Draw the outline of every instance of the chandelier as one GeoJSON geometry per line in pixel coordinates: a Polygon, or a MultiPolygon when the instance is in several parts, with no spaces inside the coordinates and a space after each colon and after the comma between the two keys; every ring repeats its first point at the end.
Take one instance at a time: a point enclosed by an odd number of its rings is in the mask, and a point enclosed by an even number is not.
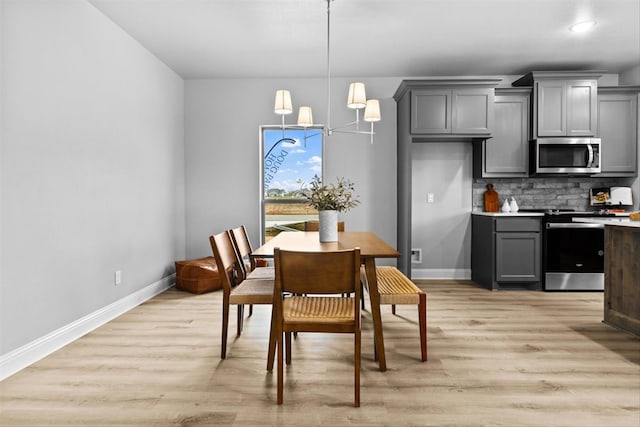
{"type": "MultiPolygon", "coordinates": [[[[375,134],[373,129],[374,123],[381,120],[379,100],[375,99],[366,99],[366,92],[364,83],[360,82],[355,82],[350,84],[347,98],[347,107],[355,110],[355,121],[336,127],[331,127],[331,109],[330,105],[331,97],[331,76],[330,47],[331,43],[330,28],[330,7],[332,0],[326,0],[327,4],[327,120],[324,130],[326,135],[330,135],[334,133],[341,133],[364,134],[371,136],[371,143],[373,143],[373,135],[375,134]],[[364,109],[363,121],[370,123],[370,130],[360,130],[360,109],[364,109]]],[[[281,115],[283,132],[285,127],[285,115],[290,115],[293,111],[290,91],[284,89],[276,90],[274,113],[281,115]]],[[[313,126],[313,114],[310,106],[300,106],[298,113],[297,126],[287,126],[290,128],[301,128],[306,130],[307,127],[313,126]]]]}

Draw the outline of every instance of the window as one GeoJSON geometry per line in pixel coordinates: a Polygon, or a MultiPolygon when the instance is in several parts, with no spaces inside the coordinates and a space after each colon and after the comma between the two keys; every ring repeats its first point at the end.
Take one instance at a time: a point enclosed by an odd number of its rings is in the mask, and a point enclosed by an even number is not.
{"type": "Polygon", "coordinates": [[[323,128],[319,127],[307,128],[307,130],[264,126],[261,129],[260,151],[261,155],[261,233],[262,242],[267,241],[281,231],[286,230],[303,230],[305,220],[317,220],[318,214],[316,210],[308,206],[299,192],[310,182],[314,175],[318,175],[322,180],[323,172],[323,149],[324,143],[323,128]]]}

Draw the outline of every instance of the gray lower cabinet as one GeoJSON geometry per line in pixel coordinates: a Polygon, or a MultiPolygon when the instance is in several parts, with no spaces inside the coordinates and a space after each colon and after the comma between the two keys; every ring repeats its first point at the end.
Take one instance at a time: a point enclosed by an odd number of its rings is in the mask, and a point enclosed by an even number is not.
{"type": "Polygon", "coordinates": [[[542,224],[541,217],[503,217],[479,215],[472,215],[472,280],[492,290],[507,289],[542,289],[542,253],[541,242],[542,224]]]}
{"type": "Polygon", "coordinates": [[[527,177],[529,173],[529,137],[529,109],[531,88],[496,88],[495,93],[494,110],[495,116],[493,138],[474,142],[473,155],[473,173],[475,178],[498,177],[527,177]]]}
{"type": "Polygon", "coordinates": [[[615,177],[620,176],[637,176],[638,126],[638,94],[640,86],[630,87],[602,87],[598,89],[598,131],[597,135],[601,140],[601,176],[615,177]]]}

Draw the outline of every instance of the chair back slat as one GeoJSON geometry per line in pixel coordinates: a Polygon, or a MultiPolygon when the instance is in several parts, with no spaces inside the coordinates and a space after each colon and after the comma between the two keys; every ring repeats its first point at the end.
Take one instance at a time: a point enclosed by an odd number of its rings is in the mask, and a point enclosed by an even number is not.
{"type": "MultiPolygon", "coordinates": [[[[237,254],[228,231],[223,232],[212,236],[210,236],[210,241],[220,276],[222,285],[226,292],[229,292],[231,288],[235,286],[237,281],[235,275],[240,268],[237,254]]],[[[238,282],[242,282],[241,278],[238,282]]]]}
{"type": "Polygon", "coordinates": [[[274,253],[276,274],[276,287],[280,286],[281,291],[296,294],[308,293],[313,294],[332,294],[351,293],[360,289],[360,249],[329,252],[306,252],[281,250],[275,247],[274,253]]]}
{"type": "Polygon", "coordinates": [[[231,229],[230,232],[231,237],[240,261],[239,263],[240,271],[237,272],[242,276],[242,280],[246,278],[249,272],[243,258],[250,256],[252,249],[246,230],[243,224],[242,226],[231,229]]]}

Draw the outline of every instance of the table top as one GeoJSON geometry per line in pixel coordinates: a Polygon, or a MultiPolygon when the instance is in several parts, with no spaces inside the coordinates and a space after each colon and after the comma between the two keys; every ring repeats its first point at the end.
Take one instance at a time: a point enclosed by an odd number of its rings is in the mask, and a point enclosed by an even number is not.
{"type": "Polygon", "coordinates": [[[365,258],[369,257],[376,258],[399,258],[399,252],[385,242],[373,232],[338,232],[338,242],[319,242],[319,232],[282,232],[251,253],[252,257],[273,257],[274,248],[277,247],[287,250],[306,251],[314,252],[344,250],[360,247],[361,257],[365,258]]]}

